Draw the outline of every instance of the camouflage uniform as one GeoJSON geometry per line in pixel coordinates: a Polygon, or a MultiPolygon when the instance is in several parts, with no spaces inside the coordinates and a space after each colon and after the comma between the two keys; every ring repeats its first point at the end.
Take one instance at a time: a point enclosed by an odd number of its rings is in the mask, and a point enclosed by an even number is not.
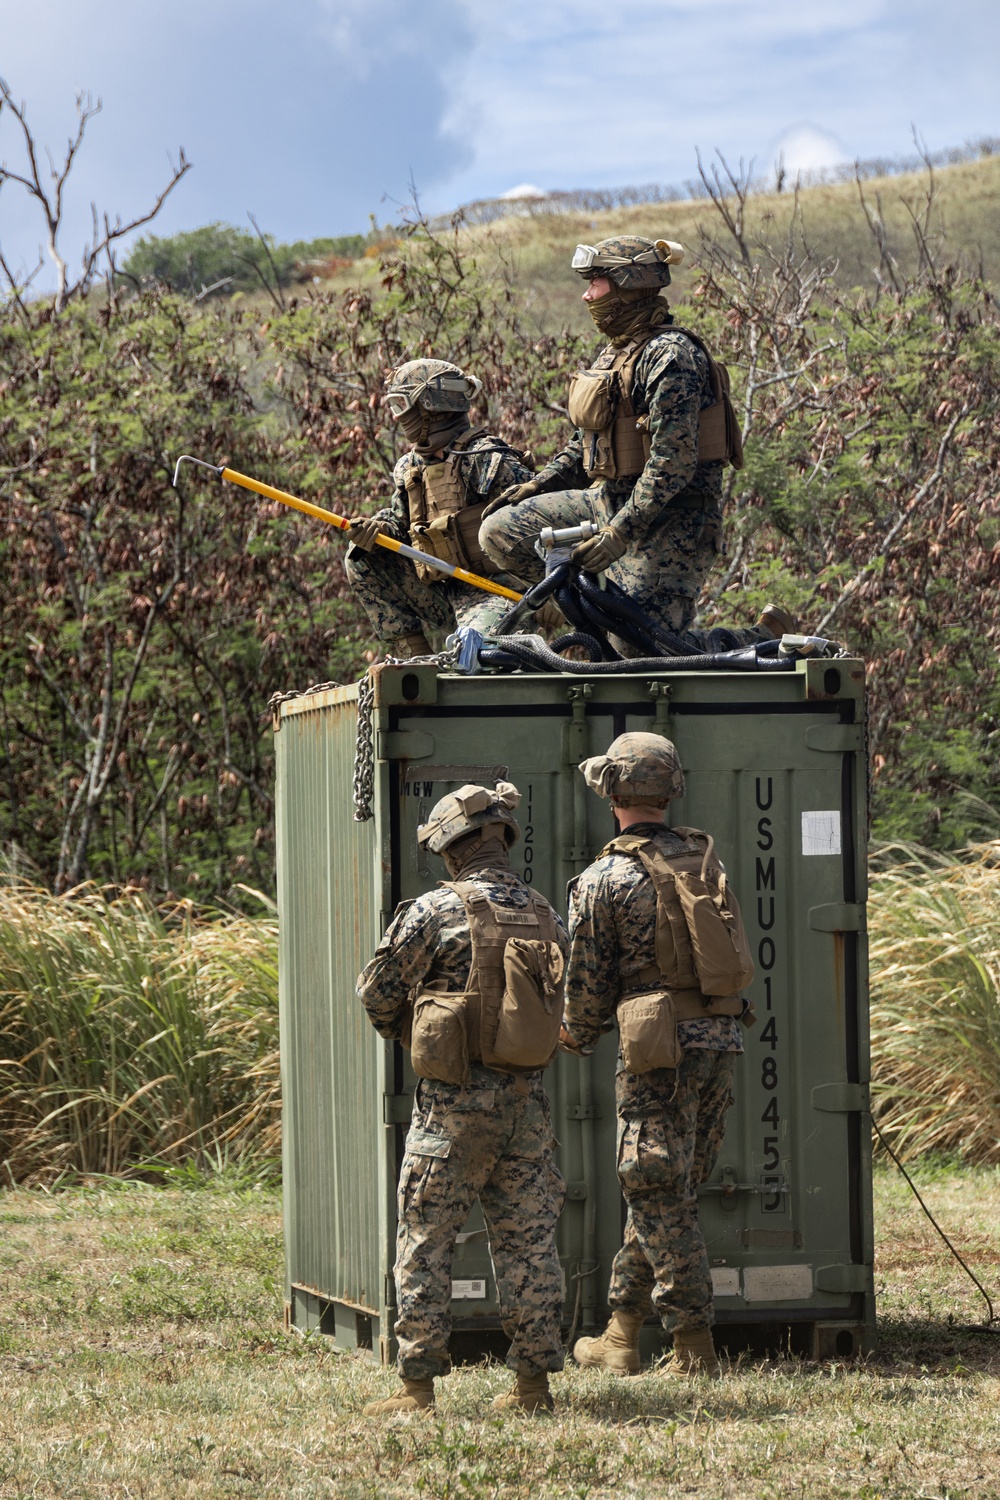
{"type": "MultiPolygon", "coordinates": [[[[556,1371],[564,1366],[560,1327],[564,1285],[553,1233],[564,1199],[564,1183],[555,1163],[549,1108],[540,1071],[512,1076],[473,1063],[471,1082],[460,1086],[424,1079],[419,1082],[399,1183],[396,1275],[400,1374],[407,1380],[432,1377],[448,1373],[452,1258],[456,1238],[477,1196],[487,1225],[504,1330],[512,1341],[506,1364],[519,1372],[556,1371]]],[[[449,991],[465,988],[470,975],[471,945],[465,909],[459,896],[444,886],[401,906],[358,984],[358,993],[372,1023],[385,1038],[401,1038],[410,992],[429,981],[446,981],[449,991]]],[[[489,868],[465,877],[493,902],[516,910],[528,906],[532,893],[512,871],[489,868]]]]}
{"type": "MultiPolygon", "coordinates": [[[[431,583],[419,579],[411,563],[380,546],[368,553],[351,544],[347,551],[345,565],[349,581],[380,640],[391,640],[414,634],[428,627],[450,631],[466,625],[487,633],[510,608],[510,601],[447,578],[431,583]]],[[[471,504],[492,499],[510,485],[531,479],[531,471],[522,463],[518,454],[499,438],[483,435],[472,438],[458,460],[471,504]]],[[[408,543],[410,520],[406,481],[411,466],[426,467],[430,460],[416,453],[406,453],[397,461],[393,474],[393,493],[389,504],[375,513],[383,533],[408,543]]],[[[518,589],[518,579],[501,575],[496,581],[518,589]]]]}
{"type": "Polygon", "coordinates": [[[603,529],[610,525],[627,550],[607,567],[607,576],[662,625],[678,633],[690,627],[703,581],[722,549],[722,461],[698,462],[699,413],[714,404],[708,357],[687,334],[672,328],[670,314],[658,292],[670,282],[669,264],[683,259],[682,247],[635,236],[622,236],[602,242],[581,260],[574,256],[572,267],[586,277],[606,276],[612,286],[612,308],[593,314],[609,341],[590,369],[610,371],[620,351],[636,338],[648,338],[635,363],[630,391],[633,413],[644,418],[651,449],[642,472],[592,481],[584,465],[584,434],[578,429],[567,446],[536,474],[531,495],[485,518],[479,542],[495,563],[534,583],[544,572],[533,546],[543,526],[565,527],[590,519],[603,529]]]}
{"type": "MultiPolygon", "coordinates": [[[[721,462],[697,464],[698,412],[712,402],[706,357],[681,333],[672,333],[668,326],[643,349],[636,368],[631,398],[637,411],[650,413],[651,455],[642,475],[602,481],[589,489],[582,465],[582,438],[579,432],[535,477],[544,492],[486,518],[480,533],[481,544],[497,564],[531,583],[543,576],[545,566],[533,548],[543,526],[567,527],[590,519],[603,528],[612,518],[630,544],[626,554],[607,568],[607,575],[659,623],[674,631],[686,630],[692,622],[702,584],[723,548],[721,462]]],[[[594,366],[609,365],[614,351],[605,351],[594,366]]]]}
{"type": "MultiPolygon", "coordinates": [[[[743,1051],[738,1022],[725,1016],[678,1022],[678,1037],[684,1051],[680,1067],[636,1075],[625,1072],[619,1059],[616,1087],[618,1121],[618,1175],[629,1211],[623,1247],[614,1261],[609,1298],[612,1309],[645,1314],[651,1300],[666,1330],[706,1328],[714,1321],[711,1280],[705,1247],[698,1222],[696,1187],[712,1173],[723,1138],[725,1114],[731,1100],[734,1055],[743,1051]]],[[[624,977],[655,964],[656,898],[651,879],[637,858],[614,852],[601,857],[570,885],[570,956],[567,975],[565,1024],[576,1042],[588,1048],[612,1025],[624,977]]],[[[628,831],[654,837],[668,855],[680,847],[680,839],[661,823],[633,824],[628,831]]]]}

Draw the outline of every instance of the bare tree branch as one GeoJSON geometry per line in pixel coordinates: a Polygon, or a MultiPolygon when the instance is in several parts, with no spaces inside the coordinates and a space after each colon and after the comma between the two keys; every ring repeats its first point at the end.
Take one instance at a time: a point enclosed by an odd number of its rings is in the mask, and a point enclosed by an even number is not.
{"type": "MultiPolygon", "coordinates": [[[[39,162],[37,144],[27,120],[25,103],[16,103],[6,80],[0,77],[0,107],[6,105],[19,124],[27,160],[27,173],[17,173],[0,164],[0,187],[6,181],[18,183],[38,204],[45,220],[48,253],[56,268],[57,286],[53,304],[56,311],[62,311],[72,297],[86,293],[90,288],[100,259],[114,243],[154,218],[173,189],[190,168],[182,147],[168,184],[158,195],[151,209],[125,224],[117,216],[112,226],[108,214],[104,215],[104,233],[100,233],[97,206],[92,204],[93,240],[84,247],[81,276],[71,284],[67,264],[58,244],[63,216],[63,194],[90,120],[102,110],[101,98],[94,103],[91,95],[79,92],[76,97],[77,125],[75,135],[68,140],[62,165],[58,168],[47,149],[50,184],[45,184],[39,162]]],[[[5,264],[3,273],[12,280],[5,264]]]]}

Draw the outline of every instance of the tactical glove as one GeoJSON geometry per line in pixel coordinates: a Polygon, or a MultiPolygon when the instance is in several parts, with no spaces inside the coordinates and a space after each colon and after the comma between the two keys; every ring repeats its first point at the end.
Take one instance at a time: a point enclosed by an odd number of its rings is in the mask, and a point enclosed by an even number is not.
{"type": "Polygon", "coordinates": [[[351,530],[349,540],[356,546],[366,552],[371,552],[377,544],[376,538],[381,532],[380,522],[377,517],[357,515],[349,518],[351,530]]]}
{"type": "Polygon", "coordinates": [[[507,487],[484,508],[482,515],[484,519],[498,510],[507,506],[516,504],[541,492],[541,486],[536,478],[519,484],[507,487]]]}
{"type": "Polygon", "coordinates": [[[596,536],[577,544],[571,552],[571,559],[588,573],[601,573],[611,564],[624,555],[628,548],[628,543],[613,526],[606,526],[596,536]]]}

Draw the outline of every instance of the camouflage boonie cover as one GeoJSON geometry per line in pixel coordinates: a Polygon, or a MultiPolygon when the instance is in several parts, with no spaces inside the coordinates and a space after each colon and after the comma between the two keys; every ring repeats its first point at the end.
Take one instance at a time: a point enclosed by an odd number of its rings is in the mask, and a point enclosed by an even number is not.
{"type": "Polygon", "coordinates": [[[589,788],[602,797],[649,798],[654,801],[679,797],[684,794],[685,782],[680,760],[674,743],[662,736],[645,732],[627,732],[614,740],[605,754],[587,759],[578,766],[589,788]]]}

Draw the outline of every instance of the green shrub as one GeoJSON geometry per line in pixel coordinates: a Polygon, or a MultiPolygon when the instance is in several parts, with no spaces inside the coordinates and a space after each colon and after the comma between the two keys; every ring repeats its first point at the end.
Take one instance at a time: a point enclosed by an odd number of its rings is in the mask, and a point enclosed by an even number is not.
{"type": "Polygon", "coordinates": [[[213,288],[219,293],[259,290],[264,284],[287,286],[303,274],[301,269],[315,263],[355,260],[363,254],[368,240],[359,234],[284,244],[275,242],[272,236],[265,236],[266,244],[255,232],[219,222],[168,237],[146,236],[138,240],[121,266],[122,274],[139,282],[158,282],[187,295],[200,295],[213,288]]]}

